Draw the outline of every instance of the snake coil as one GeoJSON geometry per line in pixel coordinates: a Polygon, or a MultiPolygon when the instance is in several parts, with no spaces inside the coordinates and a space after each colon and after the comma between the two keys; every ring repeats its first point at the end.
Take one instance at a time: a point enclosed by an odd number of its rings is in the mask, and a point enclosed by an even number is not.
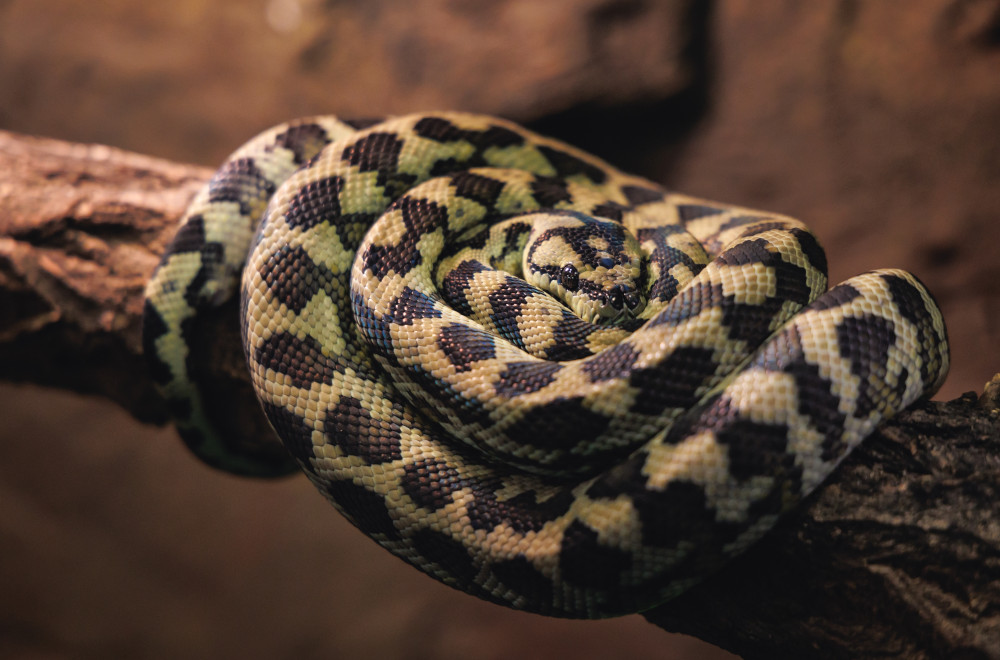
{"type": "Polygon", "coordinates": [[[299,467],[344,516],[383,547],[446,584],[506,606],[557,616],[600,617],[645,610],[680,593],[752,543],[819,484],[880,422],[941,386],[949,364],[944,321],[930,294],[914,276],[901,270],[873,270],[827,290],[825,254],[806,226],[793,218],[691,198],[623,173],[590,155],[500,119],[459,113],[430,113],[365,123],[318,117],[277,126],[238,149],[194,200],[147,288],[143,336],[147,359],[187,445],[208,464],[241,474],[264,476],[299,467]],[[246,360],[260,403],[292,459],[286,463],[255,452],[211,425],[191,369],[192,322],[199,311],[231,298],[239,290],[246,360]]]}

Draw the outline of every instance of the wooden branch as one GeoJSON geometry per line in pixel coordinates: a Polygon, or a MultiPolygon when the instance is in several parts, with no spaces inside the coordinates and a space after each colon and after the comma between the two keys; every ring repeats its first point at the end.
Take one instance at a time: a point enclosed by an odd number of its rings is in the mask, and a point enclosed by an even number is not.
{"type": "MultiPolygon", "coordinates": [[[[896,418],[862,446],[807,503],[756,546],[694,590],[644,615],[663,629],[695,635],[747,658],[802,657],[1000,658],[1000,406],[1000,376],[979,399],[971,393],[949,403],[925,403],[896,418]]],[[[166,411],[147,378],[140,353],[139,332],[143,287],[189,198],[211,173],[207,170],[97,146],[85,146],[0,132],[0,378],[65,388],[111,398],[140,420],[165,424],[166,411]]],[[[234,305],[207,321],[215,338],[195,349],[225,398],[216,404],[231,419],[247,419],[247,433],[271,435],[250,392],[237,339],[234,305]]]]}
{"type": "Polygon", "coordinates": [[[864,658],[1000,658],[1000,383],[999,373],[978,400],[972,392],[950,403],[925,402],[894,418],[860,446],[796,514],[787,518],[764,539],[697,588],[644,615],[665,630],[693,635],[740,655],[746,660],[781,657],[864,658]]]}
{"type": "MultiPolygon", "coordinates": [[[[168,420],[166,408],[148,378],[141,353],[140,336],[143,289],[190,198],[210,176],[212,170],[153,158],[98,145],[83,145],[0,132],[0,378],[46,385],[107,397],[141,420],[164,425],[168,420]]],[[[264,444],[276,442],[253,395],[239,343],[235,301],[204,319],[206,343],[193,347],[204,370],[197,375],[211,384],[213,410],[224,410],[242,423],[240,431],[264,444]]]]}
{"type": "Polygon", "coordinates": [[[209,170],[167,162],[102,146],[81,145],[0,132],[0,361],[4,379],[31,382],[105,396],[117,402],[140,420],[166,422],[166,413],[144,372],[139,336],[143,288],[190,197],[210,175],[209,170]]]}

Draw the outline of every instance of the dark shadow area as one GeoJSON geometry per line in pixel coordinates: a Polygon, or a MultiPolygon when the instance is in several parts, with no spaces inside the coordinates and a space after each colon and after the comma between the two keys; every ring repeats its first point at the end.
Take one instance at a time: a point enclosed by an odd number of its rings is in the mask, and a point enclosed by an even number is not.
{"type": "Polygon", "coordinates": [[[660,182],[668,181],[684,151],[685,146],[699,124],[706,120],[711,111],[713,72],[711,29],[715,0],[691,3],[684,19],[685,25],[681,31],[688,39],[681,49],[681,63],[690,74],[690,83],[679,92],[659,99],[639,100],[621,104],[592,102],[579,104],[566,110],[550,114],[526,124],[532,129],[559,139],[600,156],[620,169],[645,176],[660,182]]]}

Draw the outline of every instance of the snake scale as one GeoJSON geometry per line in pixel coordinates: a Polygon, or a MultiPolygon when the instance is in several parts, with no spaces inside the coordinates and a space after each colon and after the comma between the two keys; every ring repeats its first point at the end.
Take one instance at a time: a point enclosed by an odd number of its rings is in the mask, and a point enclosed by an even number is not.
{"type": "Polygon", "coordinates": [[[595,157],[501,119],[462,113],[428,113],[368,122],[319,117],[287,123],[263,133],[235,152],[193,201],[145,292],[143,341],[152,376],[166,397],[185,443],[205,462],[239,474],[269,476],[300,468],[344,516],[382,547],[448,585],[505,606],[556,616],[599,617],[642,611],[675,596],[754,542],[820,483],[880,422],[940,387],[949,366],[944,320],[926,288],[908,272],[888,269],[865,273],[827,290],[825,253],[804,224],[792,218],[688,197],[619,171],[595,157]],[[290,458],[275,460],[211,424],[204,400],[190,374],[197,313],[238,293],[244,350],[255,392],[290,458]]]}

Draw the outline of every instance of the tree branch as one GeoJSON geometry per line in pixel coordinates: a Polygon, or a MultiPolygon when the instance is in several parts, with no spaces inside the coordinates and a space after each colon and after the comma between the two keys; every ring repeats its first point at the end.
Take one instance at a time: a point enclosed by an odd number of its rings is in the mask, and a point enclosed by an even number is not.
{"type": "Polygon", "coordinates": [[[167,162],[102,146],[73,144],[0,132],[0,361],[3,377],[105,396],[117,402],[140,420],[166,422],[165,410],[144,373],[139,336],[143,288],[190,197],[210,174],[209,170],[167,162]]]}
{"type": "Polygon", "coordinates": [[[1000,496],[1000,377],[996,376],[979,399],[972,392],[950,402],[925,402],[894,418],[860,446],[802,507],[752,548],[695,589],[644,615],[665,630],[693,635],[741,655],[746,659],[787,657],[860,658],[1000,658],[1000,523],[996,504],[1000,496]]]}
{"type": "MultiPolygon", "coordinates": [[[[980,399],[971,393],[949,403],[926,402],[895,418],[864,444],[805,505],[747,553],[688,593],[648,613],[647,619],[665,629],[694,635],[748,658],[815,657],[1000,658],[1000,520],[995,512],[1000,492],[1000,380],[996,378],[980,399]]],[[[101,146],[85,146],[0,132],[0,378],[58,387],[108,397],[142,421],[164,424],[167,409],[154,391],[143,366],[139,338],[143,287],[190,197],[211,173],[207,169],[164,161],[101,146]]],[[[223,399],[214,404],[232,419],[246,419],[246,432],[270,439],[270,432],[250,391],[239,346],[234,304],[208,320],[210,343],[194,348],[223,399]]]]}

